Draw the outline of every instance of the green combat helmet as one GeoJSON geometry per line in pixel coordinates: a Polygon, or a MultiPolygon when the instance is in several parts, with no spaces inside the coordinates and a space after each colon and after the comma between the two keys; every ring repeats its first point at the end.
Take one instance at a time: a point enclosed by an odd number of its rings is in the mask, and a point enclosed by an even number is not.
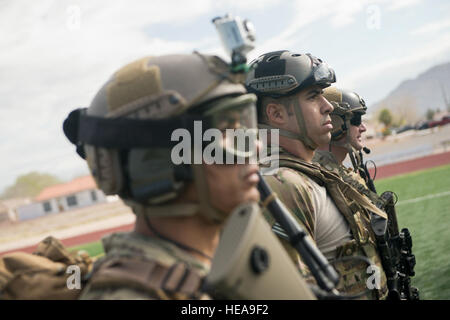
{"type": "MultiPolygon", "coordinates": [[[[117,71],[103,86],[93,100],[89,108],[74,110],[64,122],[64,131],[69,140],[77,146],[77,152],[87,160],[89,168],[99,187],[106,195],[117,194],[131,207],[135,213],[150,216],[183,216],[192,215],[199,211],[206,215],[210,219],[221,223],[226,216],[210,205],[206,180],[202,165],[198,164],[174,164],[170,154],[179,141],[173,141],[173,133],[176,129],[185,128],[193,138],[195,121],[201,121],[203,130],[210,128],[230,128],[229,123],[221,123],[226,119],[238,117],[238,122],[249,128],[256,128],[255,96],[247,93],[242,83],[242,74],[231,74],[228,64],[216,56],[195,54],[146,57],[129,64],[117,71]],[[180,195],[186,182],[194,181],[200,198],[198,204],[181,205],[170,203],[180,195]]],[[[234,144],[225,144],[220,140],[220,147],[227,153],[237,156],[249,157],[251,154],[234,149],[234,144]]],[[[187,155],[192,159],[195,155],[187,155]]]]}
{"type": "MultiPolygon", "coordinates": [[[[315,85],[325,88],[329,86],[336,81],[335,72],[326,63],[310,54],[300,54],[284,50],[267,53],[252,62],[250,68],[246,81],[246,86],[249,92],[255,93],[258,97],[258,102],[262,97],[279,98],[293,95],[310,86],[315,85]]],[[[314,150],[318,147],[308,135],[302,112],[299,108],[295,108],[296,117],[300,131],[299,134],[280,129],[280,135],[299,140],[303,142],[307,147],[314,150]]],[[[260,128],[272,129],[272,127],[264,124],[259,124],[260,128]]]]}

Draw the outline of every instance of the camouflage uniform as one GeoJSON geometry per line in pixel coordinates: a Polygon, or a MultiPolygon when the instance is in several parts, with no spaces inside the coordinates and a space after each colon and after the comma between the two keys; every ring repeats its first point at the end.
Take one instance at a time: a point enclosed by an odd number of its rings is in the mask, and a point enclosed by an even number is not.
{"type": "Polygon", "coordinates": [[[125,299],[129,300],[136,299],[208,299],[207,295],[201,293],[201,287],[203,279],[209,270],[207,266],[173,244],[164,240],[139,234],[134,232],[128,233],[117,233],[104,237],[102,241],[107,255],[96,262],[93,273],[88,284],[79,298],[88,300],[97,299],[108,300],[125,299]]]}
{"type": "Polygon", "coordinates": [[[385,208],[385,201],[380,198],[376,193],[370,190],[367,185],[365,180],[356,172],[351,168],[347,168],[341,164],[338,163],[332,152],[321,150],[317,150],[313,159],[313,162],[317,163],[326,169],[331,171],[339,175],[345,182],[349,184],[359,192],[367,197],[379,208],[385,208]]]}
{"type": "MultiPolygon", "coordinates": [[[[312,190],[316,188],[315,184],[326,188],[326,197],[330,197],[347,223],[351,233],[349,240],[336,247],[333,258],[327,257],[341,275],[340,281],[337,288],[340,292],[348,294],[357,294],[367,289],[366,283],[371,281],[367,272],[368,264],[356,259],[348,259],[347,257],[363,256],[368,258],[371,262],[379,268],[381,274],[380,281],[380,290],[369,290],[362,298],[369,299],[384,299],[387,294],[386,277],[383,271],[380,258],[376,250],[375,239],[370,227],[370,217],[368,211],[374,211],[385,217],[384,213],[374,207],[372,203],[343,181],[335,174],[316,165],[307,163],[284,150],[280,147],[279,156],[279,169],[276,174],[264,177],[267,182],[297,220],[316,242],[317,219],[319,213],[314,203],[318,202],[313,196],[312,190]]],[[[308,275],[308,271],[303,265],[297,253],[286,240],[282,240],[283,244],[303,274],[308,275]]],[[[266,213],[266,217],[275,232],[282,237],[282,232],[270,215],[266,213]]]]}

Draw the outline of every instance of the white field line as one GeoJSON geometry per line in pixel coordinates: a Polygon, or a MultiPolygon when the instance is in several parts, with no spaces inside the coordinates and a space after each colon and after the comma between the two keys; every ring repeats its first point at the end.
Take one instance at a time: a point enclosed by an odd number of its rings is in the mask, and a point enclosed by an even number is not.
{"type": "Polygon", "coordinates": [[[397,205],[400,205],[414,203],[419,202],[430,199],[441,197],[445,196],[450,195],[450,191],[445,191],[447,192],[435,193],[437,194],[432,194],[425,196],[419,197],[398,202],[397,205]]]}

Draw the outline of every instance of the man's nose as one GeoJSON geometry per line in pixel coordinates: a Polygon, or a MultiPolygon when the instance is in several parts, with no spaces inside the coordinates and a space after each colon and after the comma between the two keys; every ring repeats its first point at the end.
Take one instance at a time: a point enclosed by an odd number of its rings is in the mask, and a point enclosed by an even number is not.
{"type": "Polygon", "coordinates": [[[334,107],[322,94],[321,99],[321,107],[322,113],[327,114],[331,113],[334,109],[334,107]]]}
{"type": "Polygon", "coordinates": [[[359,131],[362,133],[367,131],[367,129],[364,123],[362,121],[361,124],[359,127],[359,131]]]}

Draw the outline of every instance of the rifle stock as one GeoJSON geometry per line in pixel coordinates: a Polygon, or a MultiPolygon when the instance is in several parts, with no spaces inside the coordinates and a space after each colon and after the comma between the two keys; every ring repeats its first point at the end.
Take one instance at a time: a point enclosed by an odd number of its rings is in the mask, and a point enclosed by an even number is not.
{"type": "Polygon", "coordinates": [[[216,299],[270,300],[315,300],[315,296],[299,272],[280,242],[272,232],[270,227],[264,218],[258,205],[256,203],[240,205],[230,216],[222,232],[220,241],[212,263],[211,271],[207,277],[205,289],[216,299]]]}

